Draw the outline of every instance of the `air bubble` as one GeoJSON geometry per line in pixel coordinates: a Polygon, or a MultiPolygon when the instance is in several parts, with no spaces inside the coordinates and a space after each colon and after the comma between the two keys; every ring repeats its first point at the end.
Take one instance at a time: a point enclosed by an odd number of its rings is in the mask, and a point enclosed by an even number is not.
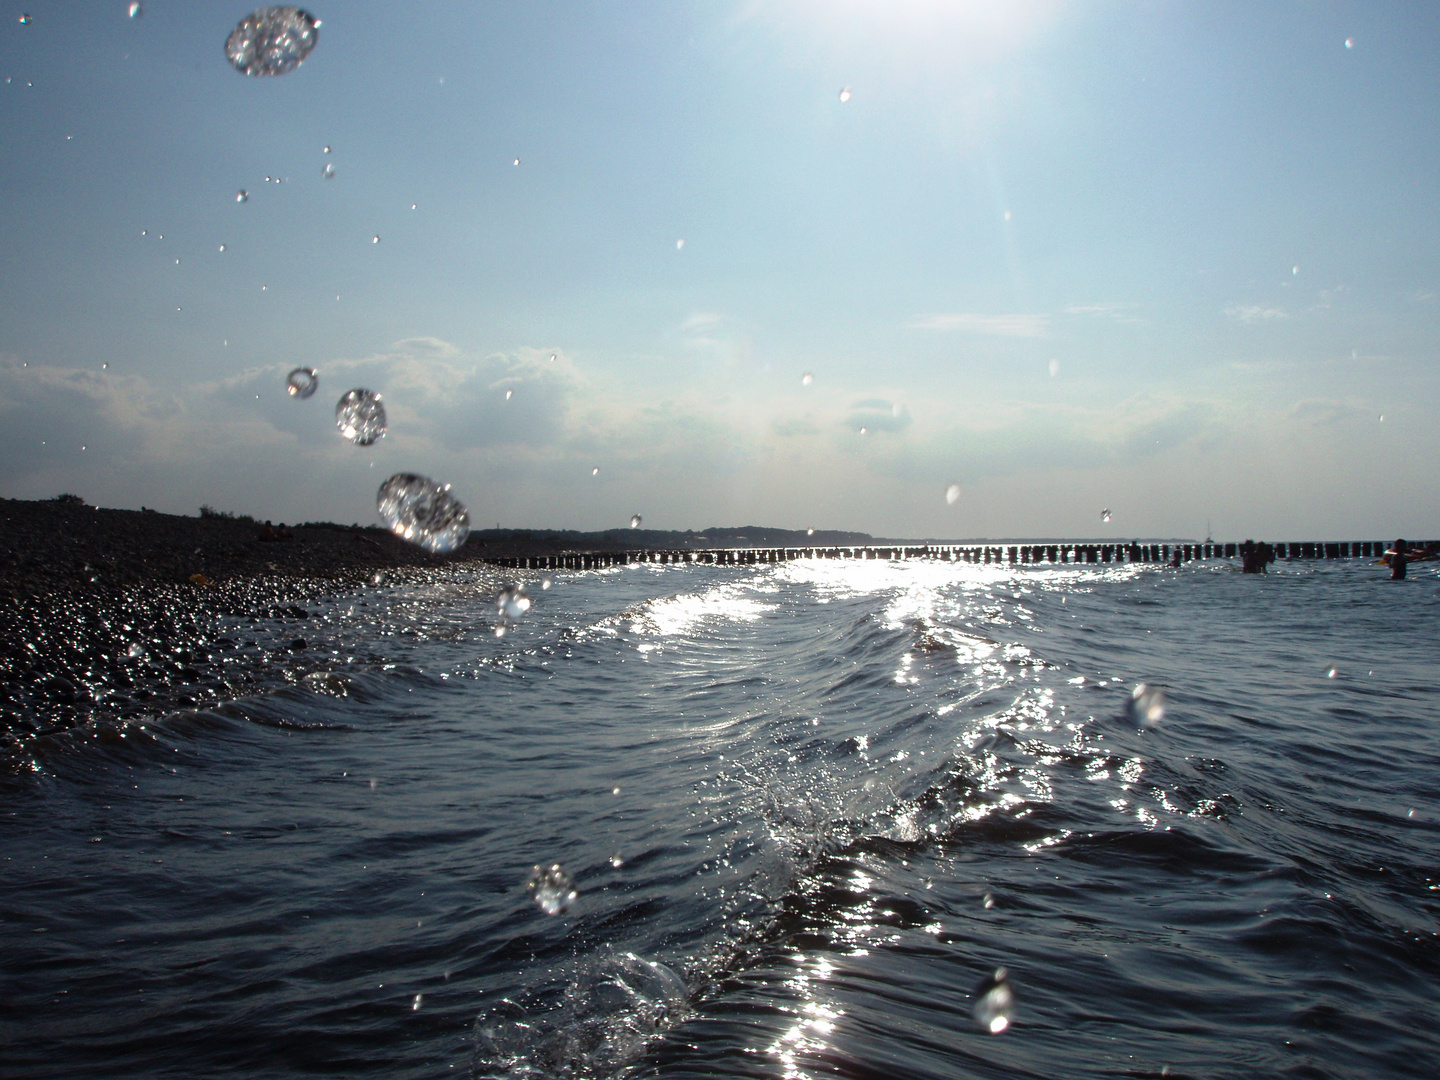
{"type": "Polygon", "coordinates": [[[386,434],[386,415],[379,395],[361,387],[349,391],[340,398],[335,409],[336,425],[343,437],[357,445],[370,445],[386,434]]]}
{"type": "Polygon", "coordinates": [[[947,505],[953,505],[958,502],[961,494],[961,489],[959,484],[953,483],[947,487],[945,497],[947,505]]]}
{"type": "Polygon", "coordinates": [[[634,514],[630,520],[630,527],[633,529],[638,529],[641,525],[643,520],[641,514],[634,514]]]}
{"type": "Polygon", "coordinates": [[[547,867],[535,866],[527,884],[527,888],[542,911],[552,916],[564,913],[578,896],[572,878],[556,863],[547,867]]]}
{"type": "Polygon", "coordinates": [[[990,1034],[1001,1034],[1010,1026],[1014,1005],[1014,994],[1009,982],[1007,970],[1002,967],[986,978],[975,988],[975,1002],[972,1012],[976,1025],[990,1034]]]}
{"type": "Polygon", "coordinates": [[[377,491],[377,511],[390,530],[402,538],[437,554],[444,554],[455,550],[465,543],[470,531],[468,511],[450,492],[450,485],[441,485],[425,476],[403,473],[390,476],[377,491]]]}
{"type": "Polygon", "coordinates": [[[256,11],[241,21],[225,41],[225,55],[238,71],[251,76],[270,76],[288,73],[302,63],[317,44],[319,21],[306,11],[293,7],[275,6],[256,11]]]}
{"type": "Polygon", "coordinates": [[[303,399],[311,397],[315,392],[318,386],[318,379],[316,371],[312,368],[298,367],[291,371],[287,377],[286,384],[287,393],[291,396],[303,399]]]}

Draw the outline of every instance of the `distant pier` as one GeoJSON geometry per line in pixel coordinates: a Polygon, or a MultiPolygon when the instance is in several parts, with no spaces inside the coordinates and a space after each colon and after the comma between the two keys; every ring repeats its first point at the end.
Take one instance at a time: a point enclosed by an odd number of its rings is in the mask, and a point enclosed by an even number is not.
{"type": "MultiPolygon", "coordinates": [[[[493,565],[521,569],[593,569],[636,564],[682,564],[741,565],[775,563],[807,558],[899,561],[917,559],[978,564],[1025,565],[1050,564],[1171,563],[1177,554],[1181,563],[1199,560],[1239,558],[1239,543],[1210,543],[1173,544],[1075,543],[1004,545],[910,545],[900,546],[711,548],[565,552],[545,555],[494,557],[483,560],[493,565]]],[[[1272,544],[1277,559],[1377,559],[1387,551],[1388,541],[1351,541],[1347,542],[1293,542],[1272,544]]]]}

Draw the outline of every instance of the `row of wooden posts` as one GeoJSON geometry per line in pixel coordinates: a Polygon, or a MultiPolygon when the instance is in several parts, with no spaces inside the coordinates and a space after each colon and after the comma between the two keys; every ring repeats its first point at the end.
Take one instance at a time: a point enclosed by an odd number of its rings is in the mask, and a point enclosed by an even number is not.
{"type": "MultiPolygon", "coordinates": [[[[591,569],[643,563],[677,563],[730,565],[773,563],[808,558],[892,560],[924,559],[981,564],[1024,564],[1170,563],[1177,553],[1181,562],[1217,558],[1237,558],[1240,544],[1232,543],[1146,544],[1064,544],[1012,545],[924,545],[920,546],[808,547],[641,550],[610,552],[577,552],[539,556],[497,557],[485,560],[495,565],[525,569],[591,569]]],[[[1294,542],[1273,544],[1277,558],[1321,559],[1378,558],[1387,550],[1387,541],[1354,541],[1350,542],[1294,542]]]]}

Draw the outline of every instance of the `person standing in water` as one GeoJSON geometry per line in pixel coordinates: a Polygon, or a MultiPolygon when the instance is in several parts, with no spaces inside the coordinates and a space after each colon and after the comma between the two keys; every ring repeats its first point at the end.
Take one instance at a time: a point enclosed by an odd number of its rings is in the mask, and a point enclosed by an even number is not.
{"type": "Polygon", "coordinates": [[[1402,538],[1395,541],[1390,557],[1390,564],[1392,572],[1391,579],[1396,580],[1404,579],[1406,575],[1406,569],[1408,549],[1407,542],[1402,538]]]}

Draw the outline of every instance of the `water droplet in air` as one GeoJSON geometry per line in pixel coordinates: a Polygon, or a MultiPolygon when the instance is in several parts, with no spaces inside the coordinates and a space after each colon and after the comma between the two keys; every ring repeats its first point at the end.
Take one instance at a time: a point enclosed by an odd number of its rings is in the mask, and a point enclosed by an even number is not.
{"type": "Polygon", "coordinates": [[[549,356],[549,361],[553,363],[557,358],[557,354],[553,353],[549,356]]]}
{"type": "Polygon", "coordinates": [[[1379,417],[1379,422],[1383,423],[1385,419],[1385,418],[1384,414],[1380,414],[1379,417]]]}
{"type": "Polygon", "coordinates": [[[599,471],[600,471],[598,466],[592,467],[592,476],[598,476],[599,471]]]}
{"type": "Polygon", "coordinates": [[[807,528],[807,536],[813,536],[815,531],[814,528],[807,528]]]}
{"type": "Polygon", "coordinates": [[[19,16],[18,22],[22,25],[30,25],[33,21],[33,16],[27,13],[19,16]]]}
{"type": "Polygon", "coordinates": [[[540,584],[542,591],[547,591],[553,586],[553,579],[547,576],[541,579],[540,584]]]}
{"type": "Polygon", "coordinates": [[[414,203],[412,203],[410,209],[413,211],[417,209],[418,204],[414,203]]]}
{"type": "Polygon", "coordinates": [[[989,893],[983,895],[982,904],[986,910],[990,910],[994,908],[996,902],[994,896],[989,893]]]}
{"type": "Polygon", "coordinates": [[[327,180],[333,178],[335,174],[334,162],[326,163],[326,164],[322,170],[322,178],[327,180]]]}
{"type": "Polygon", "coordinates": [[[987,976],[975,989],[975,1003],[972,1011],[975,1022],[982,1030],[992,1034],[1002,1034],[1010,1025],[1014,1004],[1014,995],[1008,979],[1006,968],[998,968],[991,976],[987,976]]]}
{"type": "Polygon", "coordinates": [[[517,584],[501,590],[496,599],[497,617],[503,625],[512,624],[520,619],[530,610],[532,603],[527,591],[522,585],[517,584]]]}
{"type": "Polygon", "coordinates": [[[140,236],[144,237],[148,235],[148,231],[146,230],[142,230],[140,236]]]}
{"type": "Polygon", "coordinates": [[[249,196],[247,190],[242,189],[237,192],[234,200],[238,203],[243,203],[248,201],[249,196]]]}
{"type": "Polygon", "coordinates": [[[513,393],[513,389],[507,389],[505,393],[505,400],[511,400],[513,393]]]}
{"type": "Polygon", "coordinates": [[[960,485],[953,483],[947,487],[945,497],[947,505],[953,505],[959,500],[961,493],[960,485]]]}
{"type": "Polygon", "coordinates": [[[218,246],[218,251],[222,253],[226,250],[226,244],[220,243],[218,246]]]}
{"type": "Polygon", "coordinates": [[[806,371],[808,372],[803,373],[801,378],[802,386],[809,386],[813,384],[814,378],[813,373],[806,371]]]}
{"type": "Polygon", "coordinates": [[[1011,221],[1012,217],[1011,211],[1005,210],[1003,216],[1005,221],[1007,222],[1011,221]]]}
{"type": "Polygon", "coordinates": [[[617,854],[611,856],[610,863],[613,868],[617,869],[623,866],[624,861],[621,855],[617,854]]]}
{"type": "Polygon", "coordinates": [[[390,476],[377,491],[377,512],[394,534],[437,554],[449,553],[463,545],[470,532],[468,511],[450,492],[450,487],[416,474],[401,473],[390,476]]]}
{"type": "Polygon", "coordinates": [[[1292,266],[1292,276],[1298,275],[1299,269],[1297,264],[1296,266],[1292,266]]]}
{"type": "Polygon", "coordinates": [[[372,237],[372,244],[378,244],[380,241],[380,236],[377,234],[372,237]]]}
{"type": "Polygon", "coordinates": [[[288,73],[302,63],[317,44],[319,21],[302,9],[285,6],[273,6],[256,11],[241,21],[225,41],[225,55],[238,71],[251,76],[270,76],[288,73]]]}
{"type": "Polygon", "coordinates": [[[271,182],[272,178],[268,175],[264,177],[264,182],[268,183],[271,182]]]}
{"type": "Polygon", "coordinates": [[[675,247],[677,251],[683,250],[685,242],[683,238],[677,239],[675,247]]]}
{"type": "Polygon", "coordinates": [[[535,866],[526,887],[532,895],[536,904],[548,915],[557,915],[566,911],[577,897],[573,881],[558,863],[546,867],[535,866]]]}
{"type": "Polygon", "coordinates": [[[851,98],[851,91],[849,87],[844,87],[839,93],[839,99],[841,103],[848,102],[851,98]]]}
{"type": "Polygon", "coordinates": [[[326,154],[330,154],[332,152],[332,148],[329,144],[322,147],[322,153],[326,154]]]}
{"type": "Polygon", "coordinates": [[[369,445],[385,435],[386,427],[386,415],[379,395],[361,387],[349,391],[339,399],[335,410],[336,424],[343,437],[357,445],[369,445]]]}
{"type": "Polygon", "coordinates": [[[290,372],[287,378],[286,385],[287,392],[290,396],[303,399],[311,397],[315,392],[318,386],[318,379],[315,369],[306,367],[297,367],[290,372]]]}
{"type": "Polygon", "coordinates": [[[519,166],[521,162],[521,158],[517,157],[513,159],[512,165],[519,166]]]}
{"type": "Polygon", "coordinates": [[[143,13],[143,5],[138,1],[130,3],[127,10],[129,19],[134,19],[139,18],[143,13]]]}
{"type": "Polygon", "coordinates": [[[1128,706],[1130,719],[1142,727],[1149,727],[1159,723],[1164,717],[1167,703],[1165,691],[1161,687],[1140,683],[1134,687],[1128,706]]]}
{"type": "Polygon", "coordinates": [[[638,514],[634,514],[630,520],[630,527],[633,529],[638,529],[642,523],[642,516],[638,514]]]}
{"type": "Polygon", "coordinates": [[[859,435],[863,436],[867,435],[868,431],[867,427],[862,426],[859,430],[859,435]]]}
{"type": "Polygon", "coordinates": [[[179,265],[181,261],[179,258],[174,259],[175,265],[179,265]]]}
{"type": "Polygon", "coordinates": [[[1111,511],[1107,508],[1101,511],[1102,522],[1108,523],[1111,519],[1111,511]]]}
{"type": "Polygon", "coordinates": [[[1060,366],[1057,359],[1050,359],[1048,367],[1049,373],[1052,378],[1056,377],[1060,366]]]}
{"type": "Polygon", "coordinates": [[[1332,667],[1327,670],[1326,675],[1328,679],[1336,679],[1338,675],[1338,670],[1334,667],[1332,667]]]}
{"type": "Polygon", "coordinates": [[[1346,38],[1344,44],[1346,49],[1353,49],[1354,41],[1353,43],[1353,38],[1346,38]]]}
{"type": "Polygon", "coordinates": [[[412,1011],[418,1011],[421,1006],[423,998],[423,994],[415,994],[412,1004],[412,1011]]]}
{"type": "Polygon", "coordinates": [[[145,656],[146,651],[142,645],[137,642],[133,642],[128,647],[126,653],[127,658],[132,659],[138,659],[145,656]]]}

